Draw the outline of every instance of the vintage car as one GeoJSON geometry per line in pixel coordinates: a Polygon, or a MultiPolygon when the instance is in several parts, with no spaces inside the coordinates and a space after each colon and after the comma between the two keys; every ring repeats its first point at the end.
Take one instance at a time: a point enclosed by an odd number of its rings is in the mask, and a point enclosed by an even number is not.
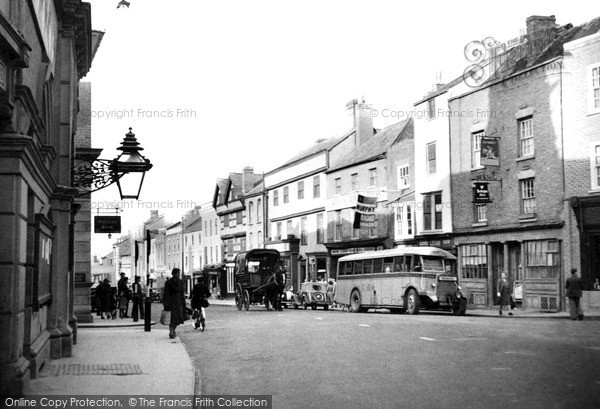
{"type": "Polygon", "coordinates": [[[293,294],[290,305],[294,308],[300,308],[306,309],[310,306],[313,310],[318,307],[322,307],[326,310],[328,310],[329,306],[326,295],[327,283],[326,281],[315,281],[311,282],[306,282],[302,283],[298,294],[293,294]]]}
{"type": "Polygon", "coordinates": [[[276,285],[272,278],[281,256],[277,250],[267,249],[254,249],[249,251],[236,254],[234,278],[235,298],[236,306],[238,310],[249,310],[250,304],[263,304],[269,309],[274,302],[273,298],[276,293],[276,285]]]}

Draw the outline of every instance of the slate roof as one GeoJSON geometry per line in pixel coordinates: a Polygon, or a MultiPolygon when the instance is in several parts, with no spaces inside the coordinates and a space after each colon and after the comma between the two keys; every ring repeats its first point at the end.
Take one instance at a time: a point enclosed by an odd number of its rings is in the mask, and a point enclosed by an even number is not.
{"type": "Polygon", "coordinates": [[[356,132],[354,128],[342,135],[335,137],[323,140],[314,144],[308,148],[302,151],[297,155],[293,157],[280,166],[276,168],[269,172],[270,173],[274,171],[311,156],[323,151],[328,151],[356,132]]]}
{"type": "Polygon", "coordinates": [[[191,218],[190,219],[185,221],[185,224],[184,233],[189,233],[199,231],[202,229],[202,219],[200,215],[196,215],[191,218]]]}
{"type": "Polygon", "coordinates": [[[409,123],[412,127],[412,117],[403,121],[390,125],[371,137],[371,138],[348,153],[335,162],[325,173],[328,173],[359,164],[379,159],[385,157],[388,150],[396,141],[412,138],[412,132],[407,132],[409,123]]]}

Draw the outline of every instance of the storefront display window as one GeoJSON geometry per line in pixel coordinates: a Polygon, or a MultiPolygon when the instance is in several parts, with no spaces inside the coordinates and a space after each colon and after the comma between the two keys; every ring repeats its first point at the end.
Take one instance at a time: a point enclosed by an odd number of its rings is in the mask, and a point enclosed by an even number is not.
{"type": "Polygon", "coordinates": [[[525,242],[526,261],[525,270],[525,278],[558,278],[560,274],[560,266],[561,262],[560,249],[560,242],[557,240],[537,240],[535,241],[529,241],[525,242]]]}

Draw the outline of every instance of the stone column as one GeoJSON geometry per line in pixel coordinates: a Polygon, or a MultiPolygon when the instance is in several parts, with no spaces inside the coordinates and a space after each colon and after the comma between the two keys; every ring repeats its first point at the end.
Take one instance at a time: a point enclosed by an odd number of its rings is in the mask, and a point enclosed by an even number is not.
{"type": "Polygon", "coordinates": [[[48,329],[50,333],[51,351],[51,358],[56,359],[71,356],[72,348],[72,331],[69,325],[71,314],[70,302],[71,274],[69,266],[71,208],[72,198],[70,201],[65,188],[57,188],[58,192],[53,197],[51,203],[51,214],[55,228],[53,244],[52,275],[52,301],[48,315],[48,329]]]}

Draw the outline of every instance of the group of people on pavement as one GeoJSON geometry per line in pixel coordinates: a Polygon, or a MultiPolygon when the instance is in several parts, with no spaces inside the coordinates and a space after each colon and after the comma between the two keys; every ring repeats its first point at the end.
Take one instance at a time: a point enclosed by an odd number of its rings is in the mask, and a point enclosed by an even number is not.
{"type": "MultiPolygon", "coordinates": [[[[570,317],[571,320],[584,320],[584,314],[581,305],[581,301],[583,286],[581,279],[577,274],[578,270],[576,268],[572,268],[570,277],[566,281],[566,295],[569,300],[568,305],[570,317]]],[[[497,282],[497,295],[499,298],[500,303],[499,310],[499,315],[503,315],[503,309],[511,309],[515,308],[515,302],[511,294],[509,280],[508,282],[506,272],[503,272],[500,278],[497,282]]],[[[509,310],[508,315],[513,315],[513,313],[509,310]]]]}
{"type": "Polygon", "coordinates": [[[121,278],[118,281],[116,289],[111,286],[110,279],[106,278],[100,283],[96,289],[96,298],[97,314],[103,319],[117,319],[117,309],[119,318],[130,318],[128,314],[130,299],[132,302],[132,317],[134,322],[144,318],[143,301],[143,294],[142,287],[140,283],[141,276],[135,276],[135,280],[130,290],[128,283],[128,278],[124,273],[120,273],[121,278]]]}

